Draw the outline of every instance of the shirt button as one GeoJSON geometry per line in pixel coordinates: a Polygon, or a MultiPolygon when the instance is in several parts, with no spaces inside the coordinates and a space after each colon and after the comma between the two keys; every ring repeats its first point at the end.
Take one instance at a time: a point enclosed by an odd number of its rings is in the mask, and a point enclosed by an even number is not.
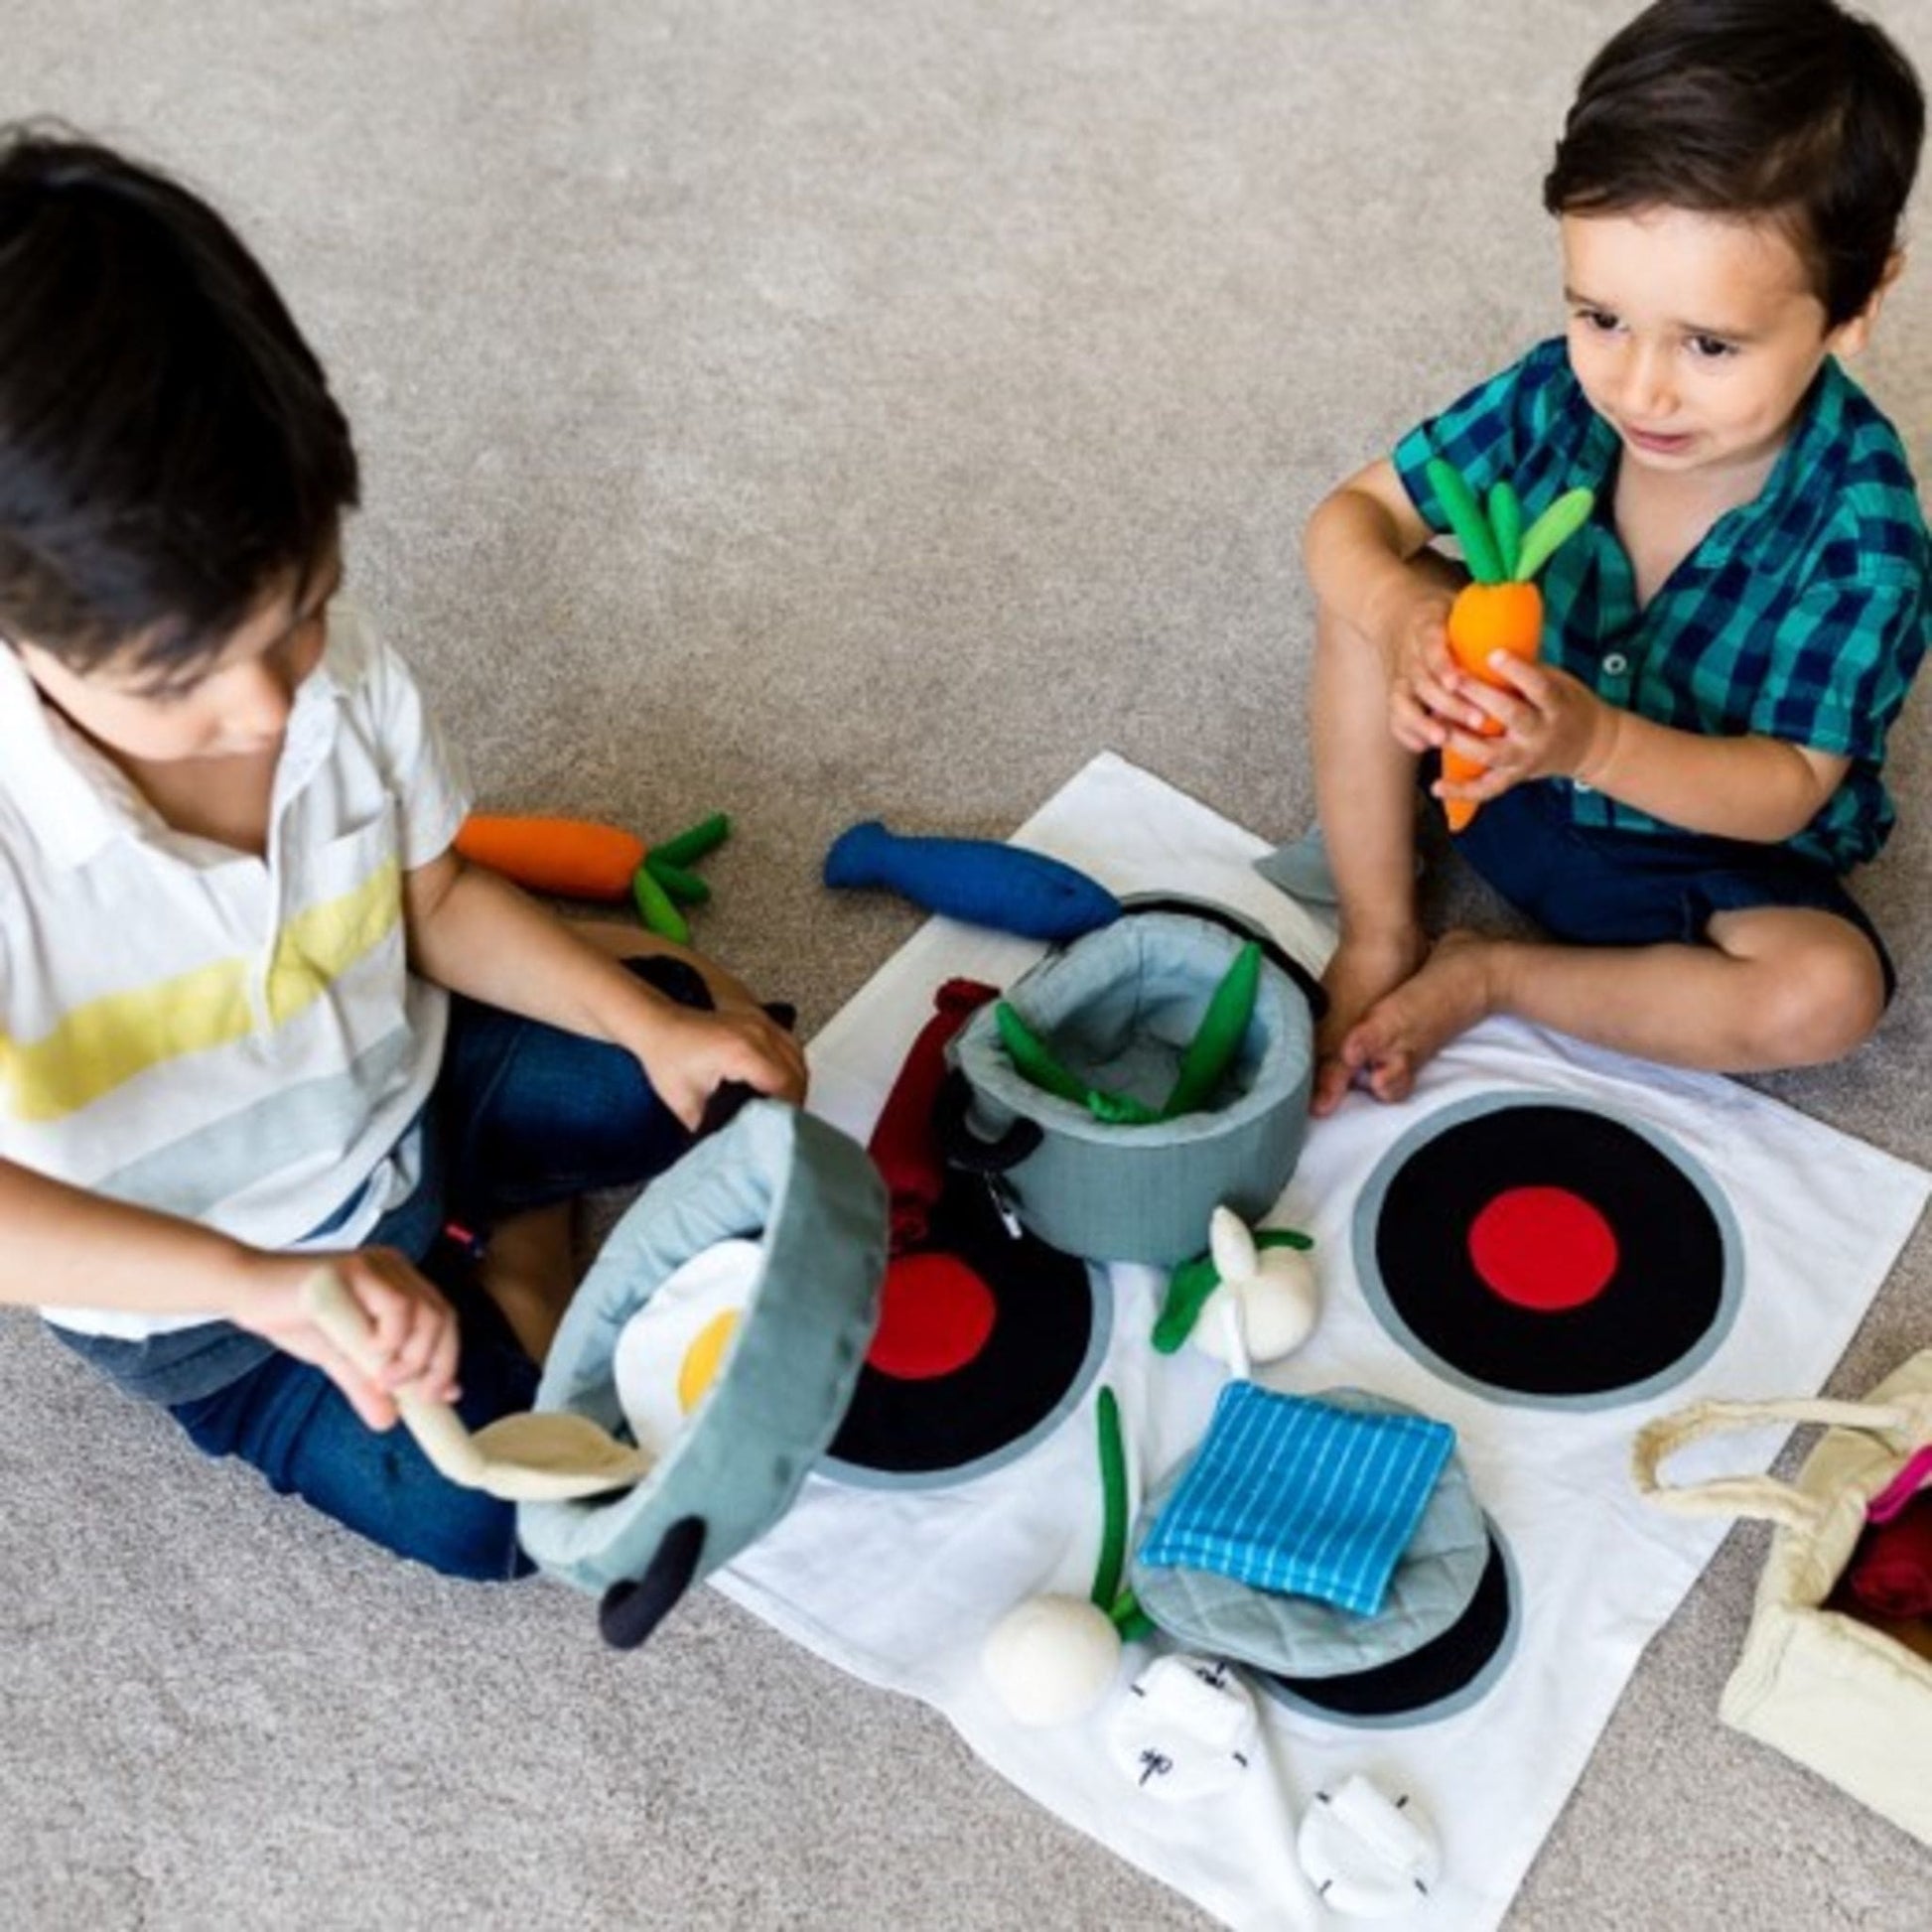
{"type": "Polygon", "coordinates": [[[1613,652],[1605,656],[1602,662],[1602,671],[1611,676],[1622,676],[1629,670],[1629,662],[1625,655],[1613,652]]]}
{"type": "Polygon", "coordinates": [[[1573,783],[1573,790],[1580,794],[1587,794],[1593,791],[1593,786],[1587,782],[1577,778],[1573,783]]]}

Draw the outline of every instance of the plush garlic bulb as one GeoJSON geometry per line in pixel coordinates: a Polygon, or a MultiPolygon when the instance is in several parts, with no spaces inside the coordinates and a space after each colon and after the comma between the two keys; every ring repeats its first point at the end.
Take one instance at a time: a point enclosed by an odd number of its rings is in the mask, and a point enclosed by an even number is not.
{"type": "Polygon", "coordinates": [[[1210,1220],[1210,1253],[1220,1284],[1208,1298],[1192,1330],[1196,1344],[1222,1362],[1229,1359],[1226,1325],[1220,1308],[1224,1296],[1237,1299],[1248,1353],[1255,1362],[1270,1362],[1293,1352],[1311,1333],[1319,1311],[1319,1295],[1311,1262],[1302,1250],[1284,1246],[1258,1247],[1250,1228],[1231,1210],[1220,1205],[1210,1220]]]}

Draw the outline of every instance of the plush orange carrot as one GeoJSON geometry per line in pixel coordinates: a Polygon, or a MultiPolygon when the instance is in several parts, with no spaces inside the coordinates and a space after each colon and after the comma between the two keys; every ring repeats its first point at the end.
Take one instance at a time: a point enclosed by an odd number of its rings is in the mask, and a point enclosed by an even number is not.
{"type": "Polygon", "coordinates": [[[570,818],[490,815],[471,815],[459,830],[455,843],[460,856],[494,870],[527,889],[568,897],[596,899],[623,899],[629,896],[633,877],[646,858],[645,842],[621,828],[570,818]]]}
{"type": "MultiPolygon", "coordinates": [[[[1448,623],[1449,649],[1462,670],[1492,686],[1504,685],[1488,662],[1498,650],[1531,661],[1540,651],[1544,600],[1532,579],[1558,547],[1587,522],[1593,506],[1593,493],[1587,488],[1572,489],[1557,499],[1524,531],[1520,499],[1506,480],[1492,486],[1487,512],[1458,471],[1439,458],[1428,463],[1427,476],[1462,548],[1473,581],[1453,601],[1448,623]]],[[[1469,780],[1486,767],[1479,761],[1447,748],[1443,757],[1443,776],[1453,783],[1469,780]]],[[[1452,797],[1445,801],[1446,819],[1452,833],[1464,829],[1477,812],[1476,802],[1452,797]]],[[[1502,726],[1486,716],[1479,730],[1483,736],[1500,736],[1502,726]]]]}
{"type": "Polygon", "coordinates": [[[709,897],[709,887],[688,868],[729,836],[729,819],[717,813],[651,849],[631,833],[606,824],[570,818],[472,814],[459,830],[454,846],[461,856],[497,872],[528,889],[564,897],[609,900],[633,899],[646,926],[681,944],[689,942],[689,929],[677,906],[704,902],[709,897]]]}

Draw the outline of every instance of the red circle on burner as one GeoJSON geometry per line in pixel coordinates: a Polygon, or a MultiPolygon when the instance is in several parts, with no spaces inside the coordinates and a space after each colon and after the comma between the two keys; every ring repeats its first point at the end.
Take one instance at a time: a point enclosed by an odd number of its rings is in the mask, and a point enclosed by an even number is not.
{"type": "Polygon", "coordinates": [[[977,1356],[993,1330],[998,1308],[992,1291],[974,1270],[953,1255],[935,1251],[903,1255],[891,1261],[884,1281],[881,1321],[867,1355],[868,1364],[881,1373],[903,1380],[931,1379],[955,1372],[977,1356]]]}
{"type": "Polygon", "coordinates": [[[1481,1281],[1505,1301],[1530,1310],[1555,1312],[1581,1307],[1595,1298],[1610,1281],[1618,1263],[1618,1242],[1605,1216],[1580,1195],[1561,1186],[1535,1185],[1507,1189],[1494,1195],[1475,1217],[1468,1234],[1469,1257],[1481,1281]]]}

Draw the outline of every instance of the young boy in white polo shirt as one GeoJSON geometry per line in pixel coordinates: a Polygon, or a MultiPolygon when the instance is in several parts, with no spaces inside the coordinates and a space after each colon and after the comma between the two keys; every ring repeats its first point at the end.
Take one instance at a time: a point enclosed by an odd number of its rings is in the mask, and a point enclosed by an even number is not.
{"type": "Polygon", "coordinates": [[[623,964],[450,848],[468,801],[406,666],[336,598],[342,517],[357,501],[357,460],[323,371],[261,269],[220,217],[176,183],[87,143],[20,132],[0,142],[0,1303],[37,1305],[63,1338],[136,1393],[164,1403],[207,1453],[235,1453],[370,1538],[457,1575],[503,1578],[521,1569],[507,1506],[446,1485],[391,1425],[399,1387],[458,1401],[472,1427],[526,1404],[570,1283],[553,1250],[558,1203],[588,1188],[645,1180],[682,1151],[710,1091],[730,1079],[795,1100],[805,1087],[800,1050],[730,978],[639,935],[623,964]],[[309,1322],[300,1290],[326,1254],[371,1320],[386,1371],[366,1378],[309,1322]],[[452,1221],[492,1236],[479,1270],[444,1232],[452,1221]]]}

